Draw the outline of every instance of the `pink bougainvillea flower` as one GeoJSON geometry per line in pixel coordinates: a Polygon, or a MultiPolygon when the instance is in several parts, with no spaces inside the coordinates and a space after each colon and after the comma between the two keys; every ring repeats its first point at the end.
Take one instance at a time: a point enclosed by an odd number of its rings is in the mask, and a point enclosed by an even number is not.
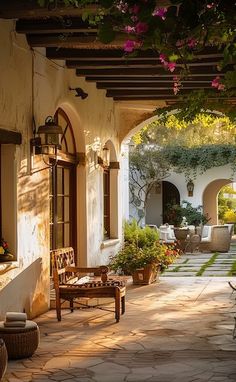
{"type": "Polygon", "coordinates": [[[173,89],[174,94],[177,95],[180,90],[182,86],[182,84],[179,76],[174,76],[173,79],[174,82],[173,89]]]}
{"type": "Polygon", "coordinates": [[[138,14],[140,10],[140,6],[137,4],[134,5],[134,6],[129,9],[129,12],[137,15],[138,14]]]}
{"type": "Polygon", "coordinates": [[[124,31],[127,33],[131,33],[135,32],[135,28],[128,25],[126,27],[125,25],[124,31]]]}
{"type": "Polygon", "coordinates": [[[196,47],[197,43],[197,40],[194,38],[190,38],[187,42],[187,44],[189,48],[193,48],[196,47]]]}
{"type": "Polygon", "coordinates": [[[137,34],[141,34],[147,32],[148,28],[148,24],[143,22],[138,22],[135,29],[137,34]]]}
{"type": "Polygon", "coordinates": [[[124,51],[128,53],[134,52],[132,51],[134,50],[136,45],[135,41],[131,40],[127,40],[124,45],[124,51]]]}
{"type": "Polygon", "coordinates": [[[207,8],[210,9],[214,7],[215,7],[215,3],[213,2],[208,4],[207,3],[207,8]]]}
{"type": "Polygon", "coordinates": [[[153,12],[152,14],[153,16],[157,16],[161,18],[163,20],[167,19],[166,18],[167,8],[162,8],[156,7],[153,12]]]}
{"type": "Polygon", "coordinates": [[[218,90],[222,91],[225,90],[225,85],[221,83],[218,85],[218,90]]]}
{"type": "Polygon", "coordinates": [[[182,48],[180,47],[183,47],[185,44],[184,40],[177,40],[176,45],[175,43],[176,47],[182,48]]]}
{"type": "Polygon", "coordinates": [[[220,82],[220,77],[218,76],[216,77],[212,80],[211,86],[219,90],[220,91],[226,90],[225,89],[225,85],[221,83],[220,82]]]}
{"type": "Polygon", "coordinates": [[[166,55],[165,54],[161,54],[160,53],[159,58],[162,64],[166,63],[167,62],[166,59],[166,55]]]}
{"type": "Polygon", "coordinates": [[[138,21],[138,17],[136,15],[132,15],[131,18],[131,19],[133,22],[137,22],[138,21]]]}
{"type": "Polygon", "coordinates": [[[212,80],[211,86],[215,88],[218,88],[220,79],[220,77],[218,76],[216,77],[212,80]]]}
{"type": "Polygon", "coordinates": [[[116,7],[120,12],[125,13],[127,12],[128,8],[128,4],[125,2],[121,0],[118,2],[117,1],[116,7]]]}
{"type": "Polygon", "coordinates": [[[167,63],[167,67],[170,72],[174,72],[174,71],[176,67],[176,63],[172,62],[168,62],[170,63],[167,63]]]}

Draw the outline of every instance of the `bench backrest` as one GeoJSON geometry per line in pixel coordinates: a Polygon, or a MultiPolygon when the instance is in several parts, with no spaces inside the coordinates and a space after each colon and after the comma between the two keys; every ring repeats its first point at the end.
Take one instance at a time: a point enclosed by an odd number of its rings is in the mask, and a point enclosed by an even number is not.
{"type": "Polygon", "coordinates": [[[75,266],[75,260],[74,249],[71,247],[65,247],[67,248],[62,248],[54,250],[51,251],[51,255],[52,267],[54,283],[55,287],[59,285],[68,283],[71,279],[75,277],[75,273],[66,271],[66,268],[70,266],[75,266]]]}

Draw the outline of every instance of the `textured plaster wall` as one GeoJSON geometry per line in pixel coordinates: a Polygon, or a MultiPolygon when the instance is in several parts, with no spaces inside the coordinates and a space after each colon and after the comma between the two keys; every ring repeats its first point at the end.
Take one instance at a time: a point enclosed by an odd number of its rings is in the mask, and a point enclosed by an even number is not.
{"type": "MultiPolygon", "coordinates": [[[[44,49],[31,50],[28,46],[25,37],[17,35],[14,31],[14,22],[0,20],[0,44],[1,48],[0,65],[1,76],[0,81],[0,102],[1,128],[22,132],[23,144],[16,148],[15,154],[16,166],[16,217],[17,221],[16,232],[16,254],[17,261],[11,265],[0,264],[0,318],[2,318],[7,310],[26,311],[31,318],[48,309],[49,302],[49,171],[40,158],[34,158],[34,168],[30,169],[30,152],[29,141],[32,136],[32,116],[34,116],[36,126],[43,124],[46,116],[54,114],[58,107],[62,107],[71,120],[75,136],[77,152],[88,154],[91,148],[101,148],[110,139],[118,158],[120,149],[119,140],[119,130],[116,126],[115,109],[113,100],[105,97],[105,91],[96,89],[96,84],[87,83],[84,79],[75,76],[75,71],[64,69],[64,62],[51,62],[45,56],[44,49]],[[89,95],[84,101],[75,96],[75,92],[69,90],[69,87],[82,87],[89,95]]],[[[77,202],[79,263],[91,265],[97,265],[108,261],[108,257],[116,251],[117,243],[112,246],[102,249],[103,233],[102,227],[103,221],[102,173],[100,166],[91,170],[86,160],[86,166],[79,164],[77,174],[77,202]]],[[[119,226],[117,232],[121,236],[122,215],[116,217],[119,226]]]]}

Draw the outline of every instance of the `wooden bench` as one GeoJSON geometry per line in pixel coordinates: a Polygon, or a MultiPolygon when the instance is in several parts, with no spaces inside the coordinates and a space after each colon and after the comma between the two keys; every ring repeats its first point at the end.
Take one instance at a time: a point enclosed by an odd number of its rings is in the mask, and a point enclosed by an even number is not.
{"type": "MultiPolygon", "coordinates": [[[[73,312],[75,300],[81,298],[113,298],[115,302],[115,316],[116,322],[119,322],[121,314],[124,314],[125,310],[125,298],[126,288],[124,282],[108,279],[108,266],[92,267],[77,267],[75,264],[75,260],[74,251],[72,247],[67,248],[63,248],[51,251],[52,268],[54,285],[56,298],[56,309],[58,321],[61,321],[61,307],[64,301],[69,301],[71,312],[73,312]],[[84,280],[86,275],[90,277],[84,280]]],[[[77,301],[76,301],[79,305],[84,305],[77,301]]]]}

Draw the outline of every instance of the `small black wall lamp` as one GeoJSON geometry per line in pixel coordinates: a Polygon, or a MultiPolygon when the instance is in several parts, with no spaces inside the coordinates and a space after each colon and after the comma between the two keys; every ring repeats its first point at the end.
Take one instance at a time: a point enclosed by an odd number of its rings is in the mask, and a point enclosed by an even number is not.
{"type": "Polygon", "coordinates": [[[77,94],[74,96],[79,97],[81,97],[81,99],[86,99],[88,97],[88,93],[84,92],[85,91],[81,88],[77,87],[78,88],[73,88],[69,87],[69,90],[73,90],[76,91],[77,94]]]}

